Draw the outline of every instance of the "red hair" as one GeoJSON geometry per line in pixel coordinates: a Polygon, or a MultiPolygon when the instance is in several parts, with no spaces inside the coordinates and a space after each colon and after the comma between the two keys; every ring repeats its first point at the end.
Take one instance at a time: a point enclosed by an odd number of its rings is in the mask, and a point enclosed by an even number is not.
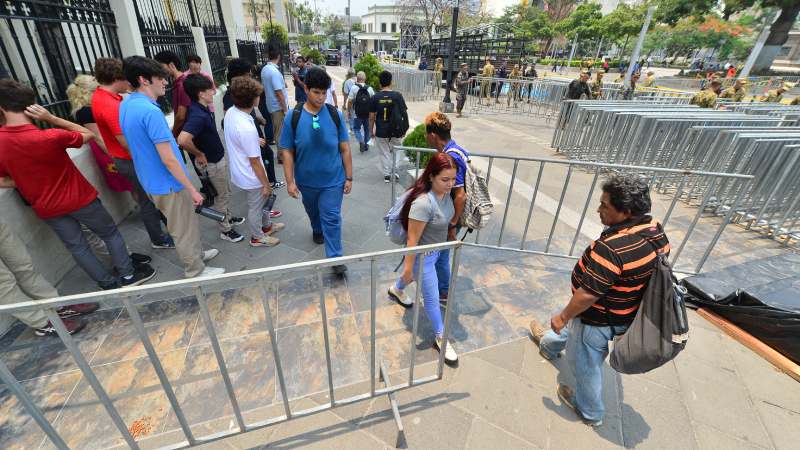
{"type": "Polygon", "coordinates": [[[424,171],[411,187],[407,196],[403,207],[401,210],[400,215],[403,227],[407,230],[411,205],[416,198],[430,191],[432,187],[431,178],[439,175],[443,170],[452,169],[457,169],[455,162],[450,155],[442,152],[438,152],[433,154],[424,171]]]}

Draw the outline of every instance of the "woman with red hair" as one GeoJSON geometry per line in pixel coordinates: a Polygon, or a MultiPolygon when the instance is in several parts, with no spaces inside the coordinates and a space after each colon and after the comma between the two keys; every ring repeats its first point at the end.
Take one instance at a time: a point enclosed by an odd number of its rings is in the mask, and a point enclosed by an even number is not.
{"type": "MultiPolygon", "coordinates": [[[[407,247],[443,243],[448,240],[448,226],[455,211],[450,193],[456,179],[456,165],[452,157],[445,153],[434,153],[423,173],[409,190],[403,207],[400,214],[403,226],[407,232],[407,247]]],[[[440,352],[444,349],[446,362],[451,365],[457,362],[457,355],[451,343],[443,344],[443,324],[439,301],[439,278],[449,279],[450,273],[447,254],[438,250],[424,254],[421,285],[426,314],[431,322],[435,333],[434,346],[440,352]],[[437,264],[442,257],[445,262],[437,264]]],[[[406,308],[414,304],[404,292],[405,287],[412,282],[418,266],[421,255],[406,255],[403,265],[403,272],[396,282],[388,288],[389,295],[406,308]]]]}

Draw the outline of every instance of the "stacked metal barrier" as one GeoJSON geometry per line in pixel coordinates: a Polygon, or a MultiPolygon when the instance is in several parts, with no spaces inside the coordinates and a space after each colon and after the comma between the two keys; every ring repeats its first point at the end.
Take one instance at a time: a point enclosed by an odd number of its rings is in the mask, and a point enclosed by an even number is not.
{"type": "MultiPolygon", "coordinates": [[[[516,79],[481,77],[472,77],[467,92],[466,110],[474,114],[502,113],[526,116],[535,116],[550,119],[557,117],[566,96],[570,80],[561,78],[522,78],[516,79]]],[[[687,104],[693,93],[652,88],[637,88],[634,94],[634,100],[651,104],[687,104]]],[[[622,93],[620,83],[604,83],[601,93],[602,100],[621,100],[622,93]]]]}
{"type": "Polygon", "coordinates": [[[382,65],[384,69],[392,73],[392,85],[394,90],[400,92],[406,101],[418,101],[430,99],[439,92],[444,95],[441,91],[442,87],[438,90],[436,88],[436,81],[439,77],[435,72],[427,70],[419,70],[413,67],[399,64],[383,63],[382,65]]]}
{"type": "Polygon", "coordinates": [[[661,191],[678,191],[685,202],[695,203],[713,189],[714,195],[704,208],[713,213],[725,214],[736,204],[734,219],[748,228],[763,232],[786,243],[800,239],[800,231],[797,227],[800,216],[800,133],[797,107],[760,104],[731,104],[727,110],[702,109],[691,105],[660,105],[626,102],[568,101],[560,111],[551,146],[572,159],[667,168],[687,171],[696,170],[720,173],[736,173],[754,175],[754,181],[746,186],[738,185],[734,187],[724,180],[712,186],[705,180],[683,174],[665,173],[653,178],[653,185],[661,191]]]}

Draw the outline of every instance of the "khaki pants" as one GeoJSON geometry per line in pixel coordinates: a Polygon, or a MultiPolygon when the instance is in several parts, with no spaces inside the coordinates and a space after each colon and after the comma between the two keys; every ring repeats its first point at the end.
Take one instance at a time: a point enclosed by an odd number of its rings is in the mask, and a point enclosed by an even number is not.
{"type": "MultiPolygon", "coordinates": [[[[0,222],[0,304],[12,304],[27,301],[57,297],[58,293],[53,286],[40,275],[34,271],[33,263],[23,243],[11,233],[10,225],[0,222]]],[[[12,316],[29,326],[35,328],[40,328],[46,326],[48,320],[43,310],[32,310],[21,312],[13,313],[12,316]]]]}
{"type": "Polygon", "coordinates": [[[229,181],[230,175],[227,159],[224,157],[216,163],[208,163],[206,168],[210,180],[217,192],[212,208],[222,213],[226,213],[226,219],[219,223],[219,227],[222,232],[227,232],[231,230],[229,204],[231,194],[229,181]]]}
{"type": "Polygon", "coordinates": [[[282,160],[281,150],[279,146],[280,139],[283,125],[285,118],[285,113],[281,110],[279,110],[271,113],[271,117],[273,129],[273,134],[276,145],[277,152],[278,158],[282,160]]]}
{"type": "Polygon", "coordinates": [[[185,277],[190,278],[199,275],[205,267],[202,257],[202,250],[198,218],[195,213],[191,196],[185,188],[179,192],[162,195],[149,195],[155,205],[167,219],[167,228],[169,233],[174,239],[176,250],[184,265],[185,277]]]}
{"type": "MultiPolygon", "coordinates": [[[[374,139],[381,156],[382,169],[384,177],[390,176],[392,169],[392,149],[394,146],[398,146],[402,144],[401,138],[381,138],[375,137],[374,139]]],[[[397,152],[395,154],[395,173],[399,172],[399,164],[396,163],[400,158],[397,152]]]]}
{"type": "Polygon", "coordinates": [[[480,99],[482,99],[488,96],[491,84],[491,83],[487,81],[483,81],[481,82],[480,93],[480,99]]]}

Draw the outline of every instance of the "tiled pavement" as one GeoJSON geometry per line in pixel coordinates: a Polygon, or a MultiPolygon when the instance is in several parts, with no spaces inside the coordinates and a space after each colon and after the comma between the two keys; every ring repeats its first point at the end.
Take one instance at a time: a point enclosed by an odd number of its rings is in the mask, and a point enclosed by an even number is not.
{"type": "MultiPolygon", "coordinates": [[[[596,431],[579,424],[554,396],[557,369],[540,358],[526,336],[529,319],[544,321],[567,299],[572,261],[466,247],[457,284],[452,338],[463,359],[458,369],[447,369],[443,381],[398,393],[410,448],[597,448],[614,447],[673,448],[791,448],[797,440],[800,394],[797,384],[692,313],[692,338],[686,351],[675,362],[645,376],[623,377],[606,370],[608,416],[605,425],[596,431]]],[[[76,339],[127,424],[134,425],[144,446],[155,447],[181,441],[179,426],[125,311],[112,306],[92,316],[89,326],[76,339]]],[[[73,448],[106,448],[123,442],[75,365],[56,339],[38,339],[19,325],[0,340],[0,356],[73,448]]],[[[163,301],[139,305],[140,312],[189,422],[197,436],[232,427],[231,409],[193,296],[177,291],[163,301]]],[[[270,344],[259,289],[208,286],[211,313],[238,399],[248,423],[282,414],[270,344]]],[[[326,402],[327,384],[316,276],[296,273],[297,278],[276,280],[269,285],[268,304],[278,327],[277,336],[293,408],[300,409],[326,402]]],[[[212,444],[208,447],[248,447],[379,448],[395,446],[397,436],[386,399],[377,398],[212,444]]],[[[338,396],[362,393],[369,376],[369,280],[367,264],[353,264],[345,280],[326,276],[323,281],[331,338],[334,380],[338,396]]],[[[384,210],[389,192],[378,172],[375,154],[354,155],[359,189],[345,203],[345,246],[351,254],[390,248],[379,221],[362,220],[366,211],[384,210]]],[[[281,233],[282,245],[267,250],[226,243],[214,264],[234,270],[321,258],[321,247],[312,245],[300,203],[283,198],[280,204],[291,227],[281,233]]],[[[411,340],[411,312],[379,295],[376,321],[378,350],[396,381],[406,379],[411,340]]],[[[0,387],[0,448],[47,448],[51,445],[4,387],[0,387]]],[[[766,256],[786,253],[771,242],[731,226],[710,260],[710,267],[721,268],[742,262],[756,254],[766,256]]],[[[420,376],[431,373],[436,353],[430,346],[431,329],[423,316],[416,344],[420,376]]],[[[153,253],[160,281],[180,278],[179,263],[173,251],[153,253]]],[[[121,227],[131,249],[146,252],[146,236],[135,219],[129,219],[121,227]]],[[[63,293],[81,292],[92,286],[79,271],[73,271],[58,288],[63,293]]],[[[393,277],[394,261],[379,261],[379,293],[393,277]]],[[[554,245],[569,247],[574,228],[560,223],[554,245]]],[[[218,242],[213,224],[202,222],[204,242],[218,242]]],[[[677,235],[687,219],[679,213],[672,224],[677,235]]],[[[529,248],[545,244],[534,231],[529,236],[529,248]]],[[[465,126],[464,136],[485,139],[465,126]]],[[[483,234],[496,240],[498,229],[483,234]]],[[[519,241],[521,231],[506,233],[519,241]]],[[[686,249],[695,256],[703,247],[686,249]]]]}

